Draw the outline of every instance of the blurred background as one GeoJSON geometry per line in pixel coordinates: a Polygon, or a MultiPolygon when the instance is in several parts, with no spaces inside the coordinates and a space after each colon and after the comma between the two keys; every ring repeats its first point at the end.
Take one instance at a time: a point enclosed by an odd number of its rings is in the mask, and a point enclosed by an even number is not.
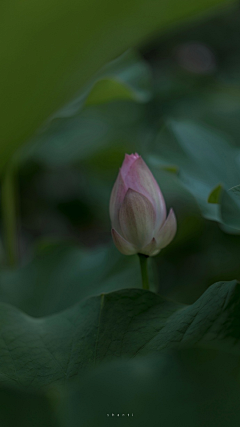
{"type": "MultiPolygon", "coordinates": [[[[158,321],[170,325],[172,303],[149,294],[163,303],[163,311],[150,313],[150,327],[144,305],[139,332],[133,318],[130,322],[133,327],[123,349],[124,331],[119,352],[108,353],[107,347],[125,319],[125,311],[106,318],[99,347],[100,314],[97,322],[95,305],[83,319],[81,299],[125,288],[141,288],[141,279],[138,257],[121,255],[112,243],[109,210],[110,194],[125,154],[136,152],[141,155],[153,173],[163,193],[168,210],[172,207],[176,213],[178,230],[172,243],[149,261],[151,290],[174,301],[187,304],[194,303],[213,282],[240,279],[240,203],[235,217],[218,204],[220,187],[228,190],[240,184],[240,2],[182,22],[183,17],[189,17],[208,7],[209,1],[175,3],[153,2],[153,8],[164,13],[156,20],[146,2],[123,2],[124,16],[118,13],[119,4],[106,1],[106,14],[99,20],[97,0],[90,27],[87,20],[81,28],[78,47],[75,32],[81,12],[81,2],[72,1],[69,13],[75,24],[62,17],[66,4],[64,0],[59,5],[59,16],[55,16],[55,2],[49,2],[48,26],[46,22],[45,2],[37,2],[28,17],[22,4],[9,3],[9,15],[16,33],[11,34],[8,65],[11,72],[5,94],[10,101],[6,108],[6,116],[10,110],[9,122],[2,121],[11,136],[15,131],[18,137],[4,141],[0,166],[6,163],[1,186],[0,233],[0,301],[12,306],[1,305],[1,395],[0,426],[43,427],[106,426],[107,412],[134,411],[131,426],[146,426],[150,418],[152,426],[180,427],[237,427],[239,423],[239,290],[234,283],[209,289],[218,289],[212,313],[207,294],[194,306],[179,310],[180,316],[173,319],[169,349],[153,347],[154,355],[144,347],[140,355],[131,352],[131,340],[143,342],[160,332],[158,321]],[[54,105],[60,105],[62,99],[94,69],[122,49],[122,53],[98,71],[76,96],[47,120],[38,132],[10,158],[16,147],[54,105]],[[190,333],[203,348],[180,348],[189,324],[190,333]],[[127,52],[123,49],[152,33],[156,34],[146,43],[127,52]],[[76,305],[69,311],[38,320],[29,317],[49,316],[76,305]],[[32,18],[40,6],[41,12],[35,29],[32,18]],[[14,45],[16,52],[10,47],[19,31],[22,39],[14,45]],[[109,11],[119,18],[115,29],[109,11]],[[67,75],[73,75],[66,88],[63,83],[67,75]],[[33,32],[33,41],[25,40],[28,31],[33,32]],[[23,107],[17,119],[12,112],[19,111],[19,104],[23,107]],[[16,73],[11,61],[19,66],[20,73],[16,73]],[[92,367],[91,361],[98,362],[98,349],[100,365],[92,367]],[[70,73],[80,64],[79,74],[70,73]],[[137,26],[129,26],[133,15],[137,26]],[[26,48],[27,59],[19,58],[26,48]],[[148,14],[146,21],[141,22],[145,10],[148,14]],[[40,102],[31,109],[36,96],[40,102]],[[199,309],[201,316],[192,324],[199,309]],[[122,41],[116,37],[124,33],[122,41]],[[59,75],[53,83],[59,67],[59,75]],[[17,6],[22,14],[18,17],[17,6]]],[[[86,6],[86,16],[93,5],[89,2],[86,6]]],[[[211,6],[222,2],[212,1],[211,6]]]]}
{"type": "MultiPolygon", "coordinates": [[[[29,143],[15,157],[15,186],[17,205],[17,236],[18,252],[14,268],[10,268],[3,250],[1,256],[0,292],[1,300],[16,305],[32,315],[40,316],[58,311],[89,295],[121,288],[139,286],[140,276],[137,257],[125,257],[118,253],[111,240],[109,213],[108,209],[110,194],[125,153],[138,152],[150,167],[163,192],[168,208],[173,207],[178,220],[178,230],[174,241],[151,260],[150,268],[151,280],[151,289],[174,300],[186,303],[193,303],[209,285],[219,280],[240,279],[239,259],[240,255],[240,235],[225,229],[203,212],[196,199],[179,178],[182,157],[176,158],[168,123],[185,123],[187,131],[191,132],[191,145],[195,143],[199,132],[208,132],[207,137],[202,139],[202,152],[211,151],[211,143],[216,144],[215,137],[225,141],[229,147],[240,147],[239,137],[240,131],[240,7],[236,6],[200,19],[194,20],[152,40],[138,50],[128,51],[101,70],[72,103],[55,114],[29,143]]],[[[228,172],[224,154],[218,166],[220,177],[211,182],[212,187],[223,181],[228,172]]],[[[235,175],[233,185],[240,184],[235,175]]]]}

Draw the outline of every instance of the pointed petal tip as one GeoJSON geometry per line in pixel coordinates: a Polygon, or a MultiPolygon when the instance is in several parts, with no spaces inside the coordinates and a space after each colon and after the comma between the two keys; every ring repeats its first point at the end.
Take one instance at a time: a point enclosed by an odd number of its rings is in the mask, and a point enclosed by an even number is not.
{"type": "Polygon", "coordinates": [[[133,245],[125,239],[124,239],[113,227],[111,231],[112,235],[113,241],[116,247],[122,254],[127,255],[133,255],[137,253],[137,251],[133,245]]]}
{"type": "Polygon", "coordinates": [[[133,154],[125,154],[124,160],[121,167],[121,170],[123,178],[124,180],[127,175],[132,165],[139,157],[139,156],[136,152],[135,154],[131,153],[133,154]]]}
{"type": "Polygon", "coordinates": [[[150,243],[143,248],[142,252],[144,255],[153,256],[157,254],[160,250],[161,249],[157,249],[157,243],[155,238],[153,238],[150,243]]]}
{"type": "Polygon", "coordinates": [[[177,229],[177,223],[175,214],[172,208],[171,208],[169,212],[168,216],[156,235],[157,244],[157,248],[159,249],[163,249],[165,247],[172,241],[175,236],[177,229]]]}
{"type": "MultiPolygon", "coordinates": [[[[170,208],[169,214],[167,219],[171,217],[173,222],[174,222],[174,225],[177,230],[177,222],[175,213],[173,209],[174,208],[170,208]]],[[[176,230],[175,231],[176,233],[176,230]]]]}
{"type": "Polygon", "coordinates": [[[123,199],[128,198],[135,195],[141,198],[144,198],[146,200],[153,206],[152,202],[141,192],[137,190],[130,187],[128,187],[124,197],[125,198],[123,199]]]}
{"type": "Polygon", "coordinates": [[[125,159],[131,159],[135,160],[140,157],[138,153],[134,152],[136,153],[133,153],[129,154],[125,153],[125,159]]]}

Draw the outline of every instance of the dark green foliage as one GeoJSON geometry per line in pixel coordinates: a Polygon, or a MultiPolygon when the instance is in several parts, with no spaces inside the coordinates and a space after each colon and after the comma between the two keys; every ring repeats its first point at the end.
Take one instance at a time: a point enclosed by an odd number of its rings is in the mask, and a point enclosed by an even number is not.
{"type": "Polygon", "coordinates": [[[158,354],[168,348],[191,347],[199,347],[222,350],[240,356],[240,285],[234,282],[221,282],[212,286],[192,306],[186,306],[167,300],[150,292],[139,289],[133,290],[123,290],[98,296],[88,299],[61,313],[48,317],[36,319],[30,317],[10,306],[2,304],[0,308],[1,336],[0,346],[1,362],[0,374],[2,383],[27,388],[40,389],[44,386],[51,386],[57,383],[63,384],[75,377],[81,378],[84,370],[102,362],[119,358],[131,359],[141,354],[146,355],[158,354]]]}
{"type": "Polygon", "coordinates": [[[240,173],[239,8],[218,0],[150,1],[61,1],[45,0],[41,2],[3,2],[0,44],[2,70],[0,83],[1,93],[0,167],[6,178],[10,171],[12,187],[2,186],[1,232],[3,236],[7,224],[10,250],[18,248],[18,264],[10,267],[4,239],[0,254],[0,427],[104,427],[117,424],[138,427],[235,427],[239,426],[240,304],[239,268],[240,250],[240,173]],[[141,289],[140,269],[137,257],[123,257],[110,242],[109,196],[125,153],[138,152],[151,168],[165,197],[168,211],[172,206],[176,212],[178,227],[176,238],[154,258],[149,260],[150,292],[141,289]],[[223,3],[218,13],[182,22],[223,3]]]}

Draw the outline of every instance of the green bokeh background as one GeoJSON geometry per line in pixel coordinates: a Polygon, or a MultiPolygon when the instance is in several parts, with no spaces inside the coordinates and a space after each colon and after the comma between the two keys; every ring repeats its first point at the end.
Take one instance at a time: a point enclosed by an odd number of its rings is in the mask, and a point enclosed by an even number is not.
{"type": "MultiPolygon", "coordinates": [[[[118,66],[114,65],[108,75],[116,75],[118,80],[127,82],[128,87],[135,83],[134,93],[115,92],[115,98],[110,102],[89,96],[89,102],[75,109],[75,114],[67,117],[67,113],[58,114],[46,128],[21,152],[22,160],[17,171],[20,232],[20,262],[27,270],[26,259],[31,260],[36,248],[38,261],[45,256],[51,266],[50,257],[56,245],[48,247],[48,241],[68,241],[88,252],[102,251],[103,246],[111,245],[110,224],[108,209],[110,193],[125,153],[138,152],[150,166],[163,192],[168,208],[173,207],[176,213],[178,222],[178,232],[172,244],[151,260],[153,289],[182,302],[190,303],[196,300],[208,286],[216,281],[238,278],[240,273],[238,263],[240,253],[239,238],[237,234],[224,233],[216,221],[208,221],[204,219],[194,197],[181,184],[177,174],[167,172],[167,166],[175,163],[174,153],[170,149],[165,168],[154,160],[163,157],[166,144],[170,146],[170,136],[164,133],[168,120],[189,121],[189,128],[192,123],[224,139],[233,146],[239,146],[239,93],[238,68],[240,64],[240,55],[238,49],[240,15],[238,9],[234,8],[188,24],[143,46],[138,52],[130,52],[122,57],[118,66]]],[[[216,185],[228,177],[234,164],[227,165],[223,156],[219,167],[223,175],[215,178],[216,185]]],[[[136,264],[133,259],[118,255],[117,250],[112,246],[112,255],[119,258],[123,266],[136,264]]],[[[199,161],[202,175],[209,173],[204,164],[204,157],[199,161]]],[[[202,147],[211,146],[211,139],[202,137],[202,147]]],[[[191,132],[190,144],[194,145],[197,133],[191,132]]],[[[191,158],[186,160],[182,167],[191,164],[191,158]]],[[[220,162],[216,154],[212,163],[220,162]]],[[[106,87],[102,86],[102,93],[106,94],[106,87]]],[[[239,183],[235,177],[235,186],[239,183]]]]}
{"type": "MultiPolygon", "coordinates": [[[[140,288],[141,280],[137,257],[124,257],[112,244],[108,209],[110,194],[125,153],[138,152],[150,167],[162,190],[168,210],[172,207],[176,213],[178,228],[174,241],[149,262],[150,290],[177,303],[192,304],[215,282],[240,279],[240,228],[224,206],[208,204],[207,199],[212,189],[220,184],[227,190],[240,184],[240,9],[237,3],[214,8],[219,2],[184,2],[181,6],[176,2],[132,2],[121,7],[105,2],[107,14],[97,0],[84,5],[78,2],[42,4],[25,4],[26,9],[15,2],[2,5],[6,18],[13,13],[14,32],[10,36],[7,24],[3,26],[3,94],[1,146],[2,183],[0,301],[14,306],[28,315],[38,318],[58,313],[89,297],[126,288],[140,288]],[[4,206],[4,178],[10,169],[13,182],[16,219],[4,206]],[[17,261],[10,267],[5,244],[8,238],[17,248],[17,261]],[[34,21],[41,8],[44,14],[34,28],[34,21]],[[16,234],[6,233],[6,229],[16,224],[16,234]],[[71,17],[76,13],[76,24],[65,16],[66,9],[71,17]],[[77,19],[85,25],[78,30],[77,19]],[[40,37],[46,25],[45,39],[40,37]],[[16,40],[20,33],[22,38],[17,46],[16,40]],[[5,61],[8,55],[11,73],[5,61]],[[31,31],[36,44],[31,44],[31,31]],[[89,9],[95,11],[90,20],[89,9]],[[210,7],[210,13],[202,13],[210,7]]],[[[153,357],[107,360],[102,366],[87,370],[73,384],[57,385],[39,391],[10,386],[4,377],[1,395],[0,421],[2,426],[93,427],[120,424],[142,427],[147,424],[166,427],[237,426],[239,422],[239,356],[230,354],[225,349],[223,353],[212,350],[170,350],[153,357]],[[108,418],[107,413],[121,411],[135,412],[133,420],[108,418]]],[[[240,328],[236,325],[236,340],[240,328]]]]}

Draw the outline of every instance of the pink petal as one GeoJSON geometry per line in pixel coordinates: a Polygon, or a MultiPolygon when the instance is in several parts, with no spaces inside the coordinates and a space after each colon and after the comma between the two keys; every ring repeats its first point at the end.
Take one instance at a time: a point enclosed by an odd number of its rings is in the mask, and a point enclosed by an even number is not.
{"type": "Polygon", "coordinates": [[[152,239],[155,224],[156,216],[155,211],[151,202],[143,195],[131,189],[128,189],[123,202],[120,208],[119,213],[119,221],[121,232],[124,238],[136,246],[136,247],[140,253],[141,249],[152,239]]]}
{"type": "Polygon", "coordinates": [[[173,210],[171,208],[169,214],[163,225],[159,230],[155,237],[157,242],[157,249],[161,249],[165,247],[171,242],[175,235],[176,234],[177,226],[176,218],[173,210]]]}
{"type": "Polygon", "coordinates": [[[142,253],[149,256],[153,256],[157,254],[158,252],[159,254],[160,249],[157,248],[157,243],[154,237],[149,244],[145,246],[141,252],[142,253]]]}
{"type": "Polygon", "coordinates": [[[111,193],[109,210],[110,208],[110,216],[112,227],[119,231],[120,231],[119,220],[119,210],[122,203],[124,199],[127,189],[126,187],[120,171],[114,185],[111,193]]]}
{"type": "Polygon", "coordinates": [[[166,218],[166,207],[164,199],[160,189],[157,183],[150,170],[145,163],[141,157],[138,157],[131,165],[127,174],[123,179],[127,188],[131,188],[136,191],[142,194],[150,200],[154,207],[156,212],[156,222],[155,229],[159,229],[162,224],[166,218]]]}
{"type": "Polygon", "coordinates": [[[122,254],[127,255],[132,255],[137,253],[137,251],[132,244],[127,241],[114,229],[112,229],[112,235],[114,243],[117,248],[122,254]]]}
{"type": "Polygon", "coordinates": [[[126,175],[128,174],[129,170],[132,165],[140,156],[136,153],[134,154],[130,154],[132,155],[125,154],[125,157],[123,163],[121,167],[121,171],[123,179],[125,179],[126,175]]]}

